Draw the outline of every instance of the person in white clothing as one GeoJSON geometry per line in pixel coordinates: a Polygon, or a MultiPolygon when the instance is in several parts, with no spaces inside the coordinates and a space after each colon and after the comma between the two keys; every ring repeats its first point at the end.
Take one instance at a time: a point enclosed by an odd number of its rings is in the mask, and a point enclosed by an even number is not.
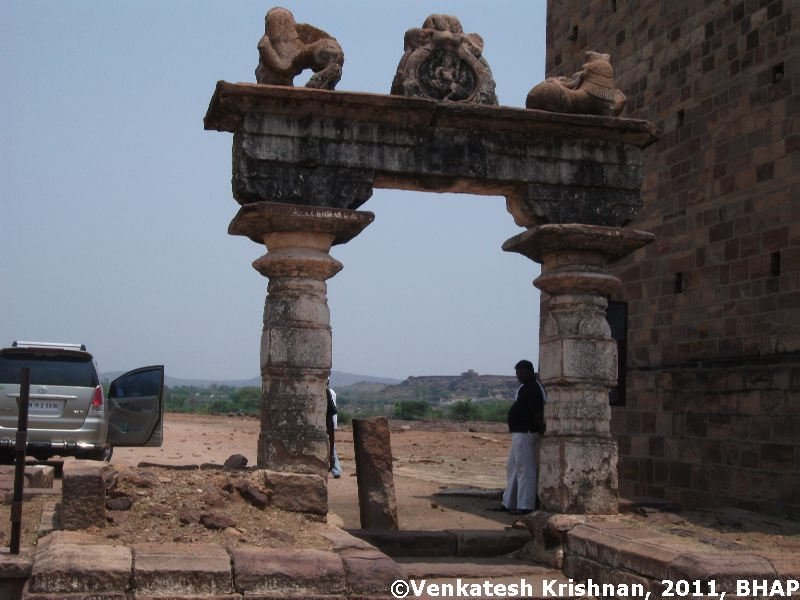
{"type": "Polygon", "coordinates": [[[538,446],[541,435],[545,432],[544,412],[545,392],[538,380],[532,363],[527,360],[522,360],[515,365],[516,376],[521,385],[518,389],[515,400],[508,412],[508,424],[512,439],[507,465],[507,484],[503,495],[502,504],[497,510],[507,511],[512,514],[528,514],[537,508],[538,458],[538,446]]]}
{"type": "Polygon", "coordinates": [[[342,473],[341,465],[336,451],[335,442],[335,431],[338,425],[336,401],[336,393],[328,384],[326,388],[327,401],[326,420],[326,427],[329,440],[329,469],[332,476],[336,479],[340,478],[342,473]]]}

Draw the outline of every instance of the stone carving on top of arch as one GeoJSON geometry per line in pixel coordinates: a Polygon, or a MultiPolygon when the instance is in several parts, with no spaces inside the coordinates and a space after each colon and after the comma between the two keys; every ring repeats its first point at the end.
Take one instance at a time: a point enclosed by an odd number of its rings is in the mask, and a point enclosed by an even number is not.
{"type": "Polygon", "coordinates": [[[282,7],[274,7],[268,11],[265,17],[265,32],[258,44],[259,62],[255,72],[257,83],[292,86],[294,78],[306,69],[311,69],[314,73],[305,87],[333,90],[341,78],[344,54],[337,40],[324,31],[304,23],[296,23],[292,12],[282,7]]]}
{"type": "Polygon", "coordinates": [[[497,105],[498,101],[495,92],[495,85],[489,65],[483,56],[483,39],[476,33],[465,34],[458,18],[450,15],[432,14],[425,20],[422,27],[409,29],[405,34],[404,43],[405,52],[398,65],[390,93],[396,95],[427,98],[442,101],[497,105]]]}
{"type": "Polygon", "coordinates": [[[569,77],[560,77],[548,78],[531,89],[526,98],[526,108],[566,113],[617,116],[622,112],[627,100],[623,92],[615,87],[614,78],[614,70],[610,61],[610,55],[587,50],[585,57],[585,62],[580,70],[569,77]]]}

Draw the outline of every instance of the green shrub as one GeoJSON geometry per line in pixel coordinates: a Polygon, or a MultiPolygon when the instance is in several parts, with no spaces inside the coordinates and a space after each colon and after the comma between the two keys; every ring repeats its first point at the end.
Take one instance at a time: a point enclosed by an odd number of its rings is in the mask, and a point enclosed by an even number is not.
{"type": "Polygon", "coordinates": [[[431,415],[431,408],[429,404],[423,400],[403,400],[394,404],[394,418],[402,420],[421,420],[431,415]]]}
{"type": "Polygon", "coordinates": [[[471,399],[458,401],[449,406],[448,412],[450,416],[450,418],[456,421],[470,421],[481,420],[481,409],[478,404],[473,403],[471,399]]]}
{"type": "Polygon", "coordinates": [[[492,401],[480,402],[481,416],[480,420],[492,422],[505,422],[507,419],[508,412],[512,402],[507,400],[494,400],[492,401]]]}

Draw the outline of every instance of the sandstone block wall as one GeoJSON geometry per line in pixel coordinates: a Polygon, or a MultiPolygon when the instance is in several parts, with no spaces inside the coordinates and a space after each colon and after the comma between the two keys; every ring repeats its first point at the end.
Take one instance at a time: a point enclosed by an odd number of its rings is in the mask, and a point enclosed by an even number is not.
{"type": "Polygon", "coordinates": [[[800,512],[800,151],[800,13],[790,0],[735,0],[728,2],[597,0],[548,1],[547,76],[568,75],[580,69],[586,49],[611,53],[619,88],[629,97],[623,116],[648,119],[663,129],[660,140],[645,151],[644,208],[631,226],[657,234],[657,242],[618,263],[613,270],[624,282],[624,292],[614,299],[628,301],[627,406],[613,408],[613,431],[618,434],[620,490],[622,496],[643,495],[667,498],[688,506],[726,504],[800,512]]]}

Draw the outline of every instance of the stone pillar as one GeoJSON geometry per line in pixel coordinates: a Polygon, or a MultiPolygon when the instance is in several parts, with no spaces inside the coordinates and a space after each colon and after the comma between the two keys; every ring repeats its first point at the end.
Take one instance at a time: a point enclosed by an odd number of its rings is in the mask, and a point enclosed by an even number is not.
{"type": "Polygon", "coordinates": [[[331,245],[345,243],[360,233],[374,218],[373,213],[322,207],[259,202],[244,205],[230,224],[229,233],[248,237],[266,245],[268,252],[253,263],[254,268],[269,279],[261,347],[262,400],[257,462],[259,467],[279,471],[326,476],[328,471],[328,442],[325,425],[326,397],[325,390],[331,367],[332,340],[326,281],[342,269],[342,264],[329,255],[331,245]]]}
{"type": "Polygon", "coordinates": [[[617,444],[610,431],[610,408],[608,402],[608,391],[617,384],[617,350],[606,319],[607,297],[620,285],[620,281],[606,270],[606,265],[653,241],[654,235],[645,232],[593,225],[563,224],[538,226],[508,240],[503,246],[503,250],[517,252],[542,264],[542,273],[533,283],[544,293],[542,298],[544,318],[540,332],[540,377],[548,395],[545,413],[547,431],[540,445],[539,494],[543,510],[558,513],[587,514],[616,514],[618,501],[617,444]]]}

